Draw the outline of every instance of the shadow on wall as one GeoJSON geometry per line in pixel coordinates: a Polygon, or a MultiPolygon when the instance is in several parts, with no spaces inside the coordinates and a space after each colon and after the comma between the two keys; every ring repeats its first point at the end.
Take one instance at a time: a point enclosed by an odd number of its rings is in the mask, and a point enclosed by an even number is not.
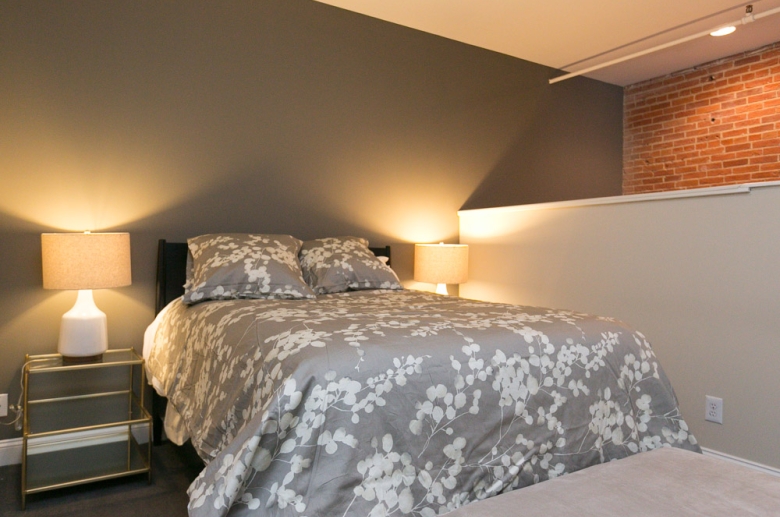
{"type": "Polygon", "coordinates": [[[545,77],[544,86],[535,88],[534,95],[541,107],[530,113],[523,131],[462,206],[462,210],[618,195],[622,193],[622,144],[619,137],[622,133],[622,112],[616,109],[608,110],[604,106],[622,106],[622,89],[585,78],[577,78],[560,84],[548,85],[545,77]]]}

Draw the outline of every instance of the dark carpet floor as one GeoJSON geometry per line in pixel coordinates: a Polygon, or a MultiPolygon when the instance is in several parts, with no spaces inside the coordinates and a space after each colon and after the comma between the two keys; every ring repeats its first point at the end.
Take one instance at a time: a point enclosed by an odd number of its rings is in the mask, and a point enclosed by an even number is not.
{"type": "Polygon", "coordinates": [[[0,467],[0,516],[61,517],[123,517],[137,516],[148,517],[159,516],[170,517],[187,516],[187,488],[203,468],[203,464],[189,444],[181,448],[168,443],[153,448],[153,466],[152,483],[148,484],[146,476],[142,475],[77,486],[28,496],[26,511],[21,512],[21,465],[0,467]]]}

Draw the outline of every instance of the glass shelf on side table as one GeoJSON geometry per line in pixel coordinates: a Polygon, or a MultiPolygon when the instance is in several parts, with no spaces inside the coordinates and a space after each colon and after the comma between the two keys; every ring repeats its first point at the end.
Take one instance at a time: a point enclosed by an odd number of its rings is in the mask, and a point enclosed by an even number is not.
{"type": "Polygon", "coordinates": [[[151,418],[143,405],[143,390],[145,383],[143,360],[131,349],[107,351],[100,362],[72,364],[66,364],[59,354],[28,356],[23,370],[24,404],[22,486],[22,508],[24,509],[27,495],[54,489],[119,477],[146,473],[151,482],[151,418]],[[137,380],[138,394],[133,388],[137,380]]]}

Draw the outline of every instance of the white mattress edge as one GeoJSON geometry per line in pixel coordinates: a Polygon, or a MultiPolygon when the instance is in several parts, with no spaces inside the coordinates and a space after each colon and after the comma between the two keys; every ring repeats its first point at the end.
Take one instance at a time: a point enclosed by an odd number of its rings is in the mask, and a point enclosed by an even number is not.
{"type": "Polygon", "coordinates": [[[162,319],[173,303],[181,298],[177,298],[160,311],[155,318],[152,323],[148,326],[144,332],[142,356],[146,364],[146,370],[148,382],[161,396],[165,396],[162,390],[162,385],[160,381],[152,375],[148,367],[148,362],[155,344],[154,340],[158,328],[162,319]]]}

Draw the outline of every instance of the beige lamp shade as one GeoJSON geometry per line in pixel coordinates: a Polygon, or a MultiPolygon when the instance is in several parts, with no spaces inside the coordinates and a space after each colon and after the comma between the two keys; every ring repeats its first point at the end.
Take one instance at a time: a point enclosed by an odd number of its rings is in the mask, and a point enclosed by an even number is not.
{"type": "Polygon", "coordinates": [[[47,289],[66,289],[75,290],[112,288],[131,285],[130,233],[45,233],[41,235],[42,251],[43,287],[47,289]]]}
{"type": "Polygon", "coordinates": [[[439,284],[460,284],[468,281],[468,246],[457,244],[415,244],[414,281],[439,284]]]}

